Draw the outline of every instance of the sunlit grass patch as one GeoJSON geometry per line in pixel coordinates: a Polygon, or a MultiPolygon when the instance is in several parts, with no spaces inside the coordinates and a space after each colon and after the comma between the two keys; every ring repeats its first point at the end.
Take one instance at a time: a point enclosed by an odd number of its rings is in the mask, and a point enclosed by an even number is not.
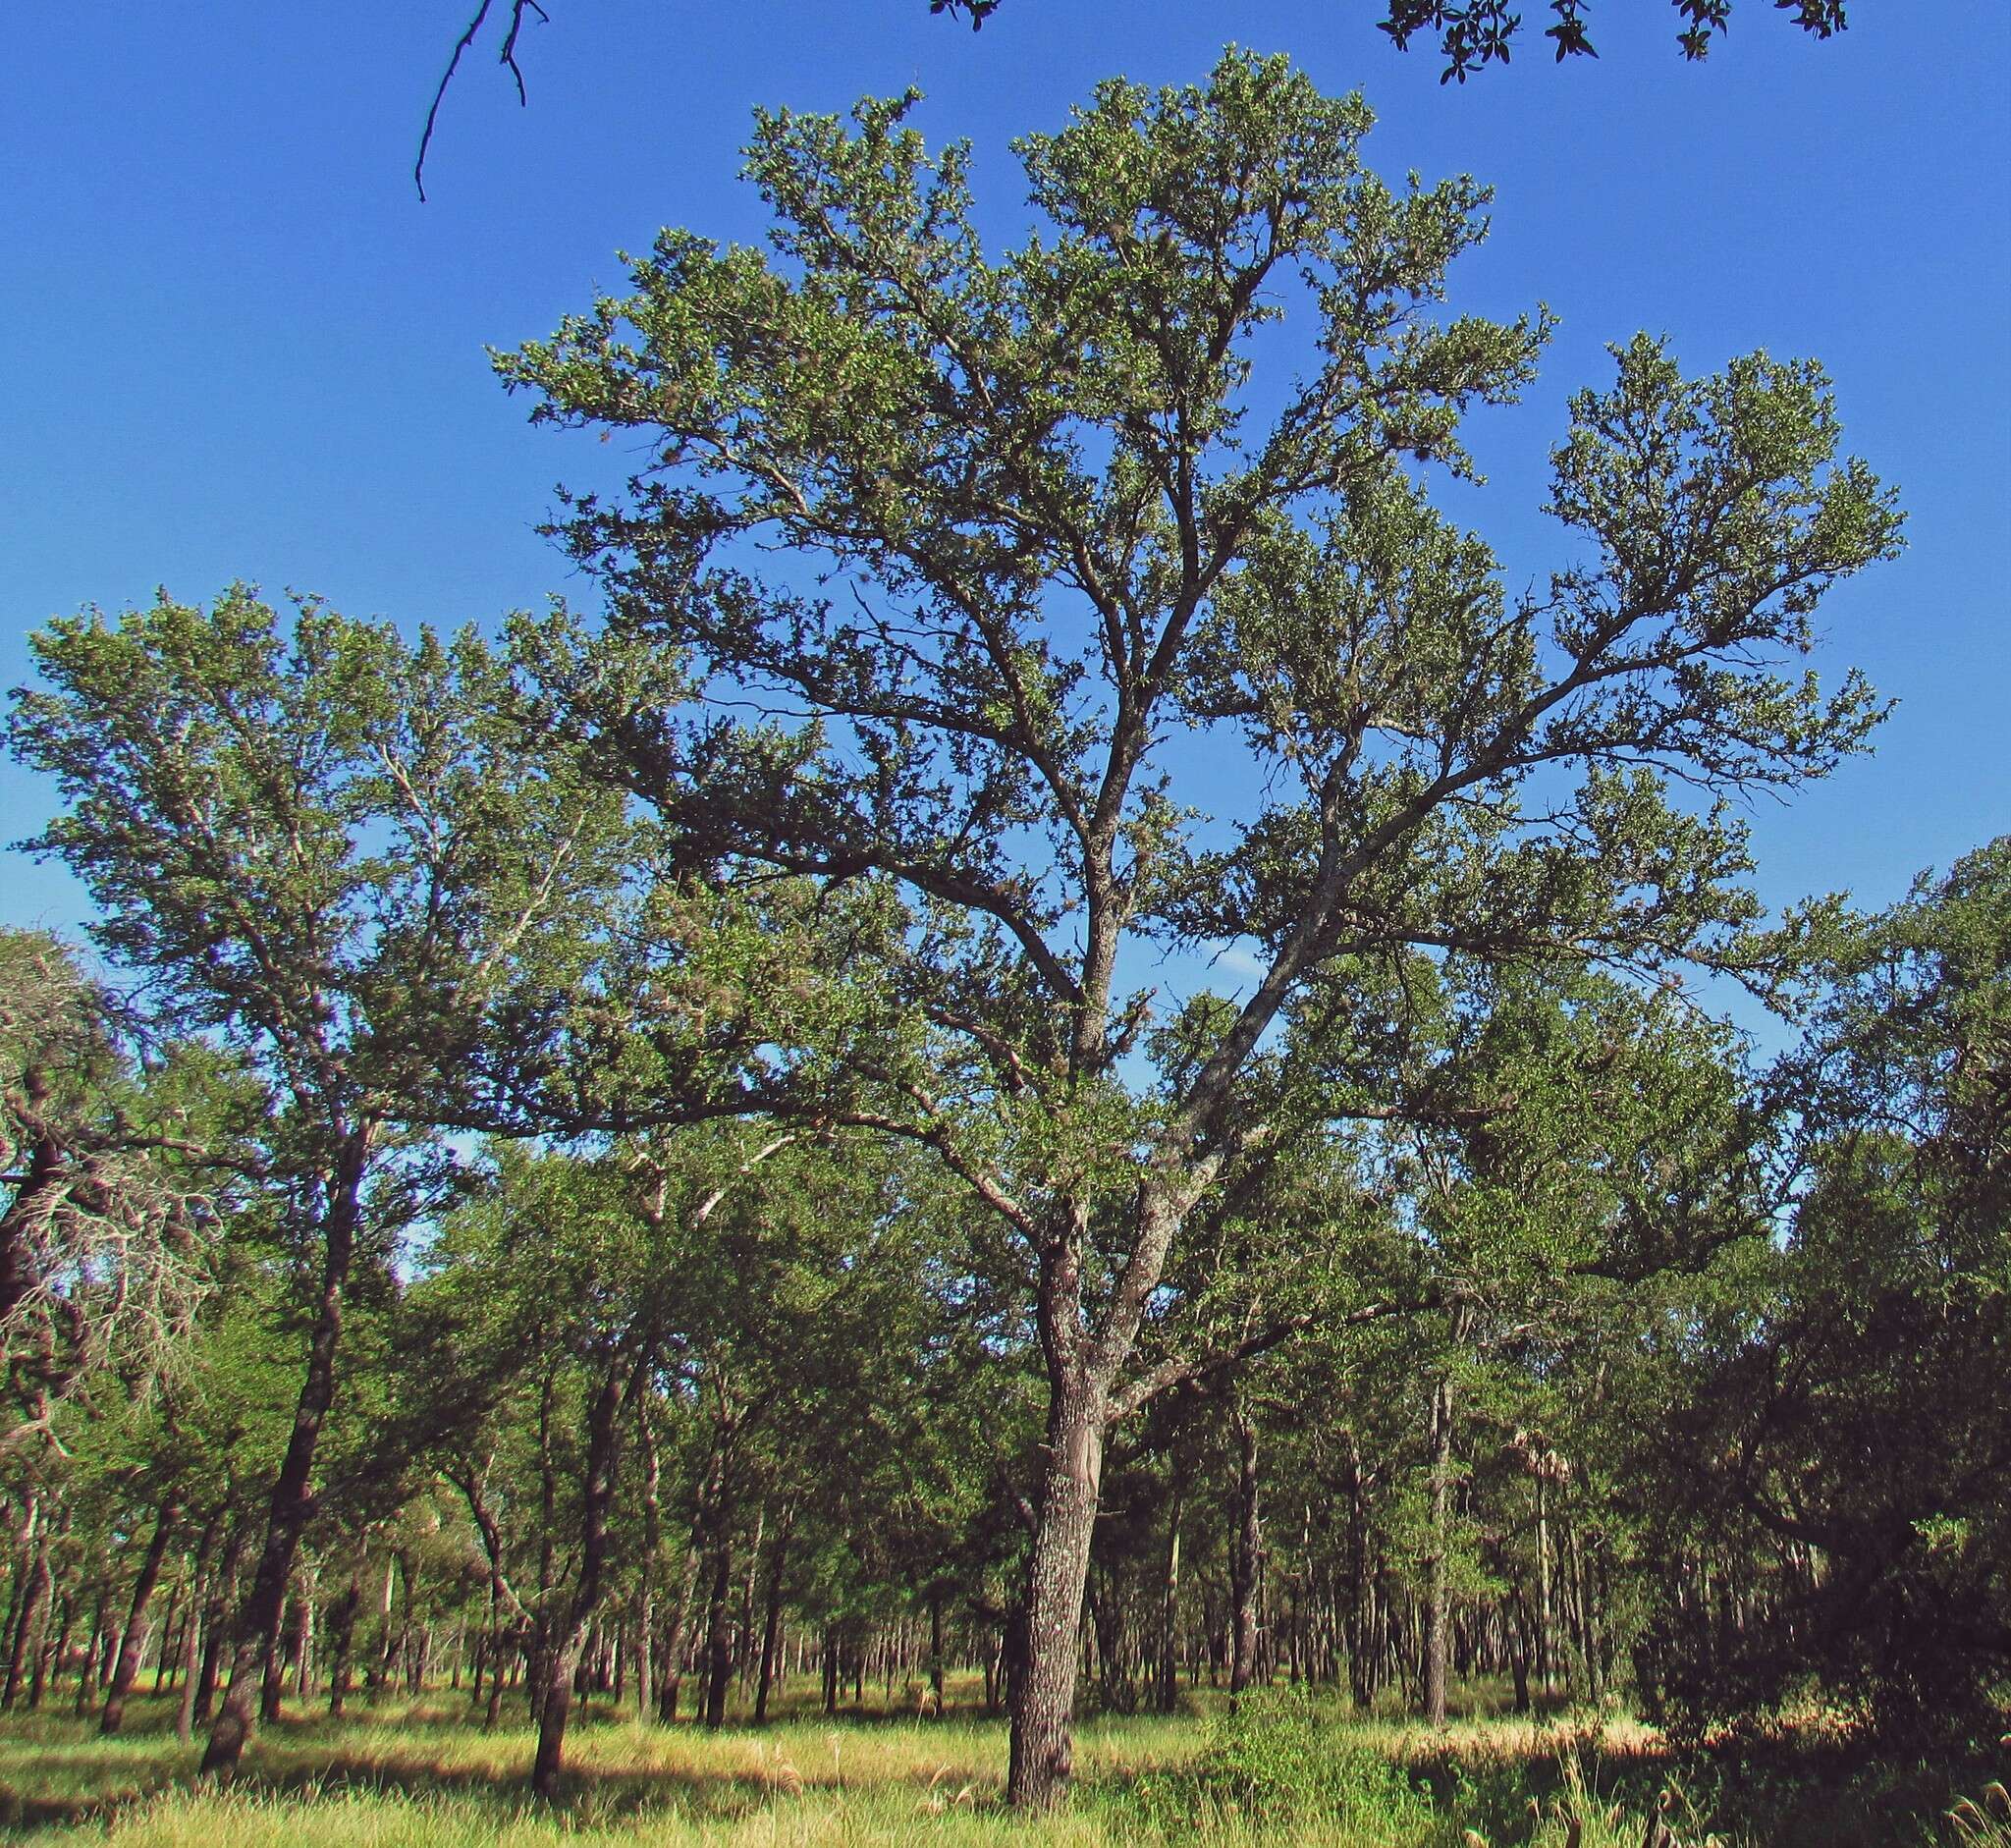
{"type": "Polygon", "coordinates": [[[1029,1823],[1005,1810],[1006,1724],[968,1709],[942,1719],[917,1717],[898,1703],[826,1718],[800,1689],[769,1727],[649,1724],[592,1702],[568,1736],[568,1773],[556,1807],[535,1803],[528,1786],[536,1734],[517,1708],[492,1732],[461,1695],[356,1705],[343,1722],[301,1714],[262,1728],[232,1791],[193,1787],[199,1746],[176,1741],[170,1700],[136,1701],[127,1733],[109,1741],[68,1714],[18,1715],[0,1724],[0,1834],[36,1843],[105,1842],[120,1848],[557,1848],[559,1844],[924,1844],[939,1848],[1120,1848],[1138,1842],[1339,1848],[1638,1848],[1658,1813],[1690,1848],[1889,1848],[1901,1842],[2011,1848],[2011,1823],[1984,1770],[1953,1788],[1978,1793],[1951,1818],[1952,1793],[1917,1802],[1905,1766],[1886,1767],[1882,1785],[1839,1775],[1823,1739],[1776,1741],[1776,1760],[1740,1764],[1675,1756],[1652,1729],[1618,1715],[1469,1715],[1438,1733],[1402,1717],[1358,1718],[1332,1696],[1279,1689],[1259,1692],[1232,1721],[1224,1699],[1202,1690],[1177,1715],[1088,1716],[1075,1731],[1075,1796],[1060,1814],[1029,1823]],[[1895,1791],[1905,1804],[1868,1807],[1868,1795],[1895,1791]]]}

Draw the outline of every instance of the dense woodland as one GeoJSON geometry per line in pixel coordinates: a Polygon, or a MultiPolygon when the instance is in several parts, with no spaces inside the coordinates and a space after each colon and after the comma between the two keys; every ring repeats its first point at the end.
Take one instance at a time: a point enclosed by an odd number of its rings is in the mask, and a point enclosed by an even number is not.
{"type": "Polygon", "coordinates": [[[1898,547],[1894,498],[1840,444],[1821,371],[1758,355],[1697,380],[1646,338],[1618,347],[1551,458],[1561,562],[1526,593],[1432,497],[1470,472],[1458,421],[1533,376],[1549,322],[1438,318],[1447,263],[1486,232],[1479,187],[1386,188],[1361,158],[1368,111],[1238,54],[1190,91],[1105,84],[1068,130],[1018,145],[1047,233],[1003,258],[979,249],[960,148],[930,155],[891,102],[837,119],[764,115],[749,160],[778,224],[768,254],[668,232],[614,298],[497,364],[543,420],[621,431],[646,455],[625,497],[572,500],[560,533],[607,602],[446,637],[232,592],[50,625],[9,735],[64,804],[39,842],[89,888],[96,954],[32,932],[0,936],[7,1576],[0,1709],[75,1711],[116,1733],[137,1687],[176,1692],[180,1732],[227,1779],[262,1721],[404,1688],[459,1690],[474,1722],[536,1721],[535,1789],[557,1793],[581,1704],[718,1728],[813,1677],[826,1712],[978,1701],[1011,1722],[1010,1800],[1042,1809],[1067,1787],[1076,1714],[1177,1710],[1199,1690],[1308,1683],[1436,1724],[1483,1682],[1525,1710],[1628,1703],[1681,1744],[1820,1707],[1874,1751],[1953,1752],[2001,1733],[2010,1661],[2011,837],[1983,846],[1886,912],[1761,912],[1733,798],[1791,788],[1864,746],[1881,711],[1869,687],[1801,677],[1822,592],[1898,547]],[[1734,984],[1774,1009],[1773,1053],[1721,1023],[1734,984]]]}

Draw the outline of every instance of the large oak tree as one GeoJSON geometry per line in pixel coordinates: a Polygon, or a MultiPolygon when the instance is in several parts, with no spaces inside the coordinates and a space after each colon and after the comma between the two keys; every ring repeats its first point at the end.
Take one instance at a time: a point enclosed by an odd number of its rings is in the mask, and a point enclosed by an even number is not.
{"type": "Polygon", "coordinates": [[[974,229],[966,146],[928,155],[902,101],[861,103],[852,120],[763,114],[747,167],[777,215],[771,255],[670,231],[632,267],[631,288],[498,363],[547,421],[639,431],[648,453],[625,497],[575,501],[566,533],[610,592],[609,634],[546,634],[541,654],[559,721],[607,776],[651,804],[685,851],[726,869],[898,894],[909,917],[872,975],[908,1025],[850,1042],[843,1059],[878,1103],[846,1114],[931,1144],[1021,1246],[1050,1393],[1009,1783],[1015,1803],[1048,1804],[1068,1778],[1078,1625],[1107,1430],[1182,1371],[1132,1366],[1176,1239],[1225,1165],[1272,1133],[1254,1062],[1296,996],[1333,959],[1416,947],[1492,958],[1559,953],[1651,970],[1687,957],[1737,967],[1754,907],[1741,830],[1719,808],[1670,795],[1792,788],[1862,744],[1877,706],[1855,676],[1831,696],[1779,664],[1811,647],[1810,614],[1833,581],[1897,549],[1899,515],[1868,468],[1845,460],[1821,371],[1757,354],[1696,381],[1645,336],[1615,350],[1615,378],[1575,398],[1549,490],[1566,559],[1542,588],[1510,596],[1488,545],[1433,508],[1431,483],[1473,474],[1458,429],[1469,407],[1510,401],[1535,372],[1549,318],[1438,317],[1448,264],[1484,237],[1487,191],[1468,179],[1390,189],[1362,164],[1367,107],[1322,95],[1286,63],[1229,53],[1203,86],[1156,92],[1114,80],[1061,132],[1016,142],[1042,231],[994,260],[974,229]],[[1230,943],[1257,963],[1249,985],[1154,1052],[1152,958],[1230,943]]]}

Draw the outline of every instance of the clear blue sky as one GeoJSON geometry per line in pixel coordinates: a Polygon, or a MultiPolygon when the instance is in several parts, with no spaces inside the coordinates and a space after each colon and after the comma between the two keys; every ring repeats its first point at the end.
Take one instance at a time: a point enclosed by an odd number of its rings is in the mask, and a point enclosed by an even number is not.
{"type": "MultiPolygon", "coordinates": [[[[918,84],[930,138],[972,137],[987,223],[1009,237],[1021,221],[1011,135],[1058,126],[1100,77],[1198,81],[1226,41],[1290,53],[1328,89],[1362,88],[1383,120],[1369,150],[1386,174],[1470,172],[1496,187],[1494,241],[1454,273],[1454,305],[1503,313],[1546,299],[1563,329],[1527,406],[1472,427],[1492,488],[1462,509],[1527,578],[1546,567],[1541,466],[1571,388],[1605,377],[1602,346],[1643,328],[1666,334],[1691,371],[1754,348],[1822,358],[1835,378],[1849,444],[1904,491],[1912,550],[1833,598],[1822,669],[1858,664],[1901,703],[1874,757],[1755,822],[1768,900],[1842,888],[1875,905],[2011,824],[2005,550],[2011,538],[2011,11],[1994,0],[1856,0],[1847,35],[1818,44],[1752,0],[1705,66],[1681,63],[1663,0],[1599,0],[1593,32],[1603,57],[1553,67],[1531,29],[1516,65],[1444,88],[1430,47],[1398,56],[1373,27],[1376,0],[1007,0],[981,34],[928,14],[924,0],[555,0],[521,45],[531,106],[521,112],[488,46],[447,96],[422,207],[408,178],[419,123],[467,0],[129,7],[13,7],[0,84],[0,686],[25,679],[27,631],[86,603],[209,599],[234,576],[319,592],[349,613],[485,625],[559,589],[588,595],[534,528],[557,481],[605,477],[617,454],[531,428],[492,380],[483,350],[540,336],[623,275],[613,254],[675,223],[723,239],[758,239],[762,208],[734,172],[754,104],[825,109],[918,84]]],[[[0,855],[0,922],[76,925],[85,901],[60,871],[0,855]]],[[[32,831],[50,795],[11,765],[0,770],[5,840],[32,831]]]]}

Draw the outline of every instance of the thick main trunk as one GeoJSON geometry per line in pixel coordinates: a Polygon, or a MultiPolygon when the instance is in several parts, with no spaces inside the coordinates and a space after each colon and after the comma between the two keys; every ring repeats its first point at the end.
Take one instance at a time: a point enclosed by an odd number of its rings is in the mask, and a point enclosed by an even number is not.
{"type": "Polygon", "coordinates": [[[353,1254],[369,1141],[367,1133],[357,1133],[345,1151],[324,1223],[325,1254],[321,1290],[304,1378],[284,1458],[270,1496],[265,1540],[250,1589],[239,1617],[229,1689],[212,1728],[201,1766],[202,1773],[226,1782],[234,1776],[253,1730],[266,1660],[273,1648],[300,1536],[311,1509],[311,1478],[318,1440],[334,1397],[336,1357],[342,1326],[344,1293],[353,1254]]]}
{"type": "Polygon", "coordinates": [[[103,1706],[99,1729],[102,1735],[117,1734],[123,1722],[125,1707],[137,1673],[146,1632],[146,1611],[157,1582],[179,1512],[178,1503],[171,1497],[161,1506],[135,1584],[129,1616],[124,1631],[112,1680],[103,1706]]]}
{"type": "Polygon", "coordinates": [[[1078,1636],[1099,1499],[1107,1396],[1100,1383],[1078,1378],[1055,1383],[1049,1428],[1048,1455],[1029,1572],[1023,1657],[1013,1683],[1007,1801],[1016,1808],[1035,1811],[1049,1809],[1063,1795],[1072,1771],[1072,1717],[1078,1670],[1078,1636]]]}

